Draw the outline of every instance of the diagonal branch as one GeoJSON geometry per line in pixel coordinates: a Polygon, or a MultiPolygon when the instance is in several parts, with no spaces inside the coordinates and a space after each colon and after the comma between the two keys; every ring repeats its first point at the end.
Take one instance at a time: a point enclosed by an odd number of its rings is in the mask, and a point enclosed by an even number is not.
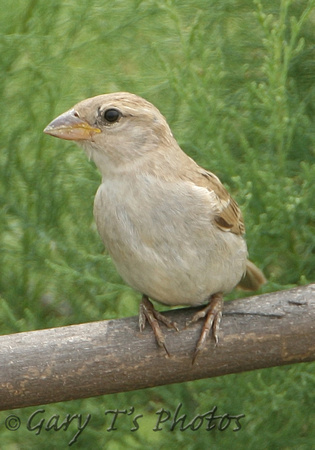
{"type": "Polygon", "coordinates": [[[171,357],[167,357],[164,350],[157,347],[151,328],[146,328],[142,334],[138,329],[138,319],[134,317],[0,336],[0,410],[16,408],[89,397],[211,377],[268,367],[315,360],[315,284],[289,290],[225,302],[218,347],[209,338],[206,349],[199,355],[193,366],[191,362],[202,324],[197,323],[184,330],[186,319],[191,317],[193,310],[188,308],[166,312],[167,316],[177,323],[181,331],[177,332],[163,327],[171,357]]]}

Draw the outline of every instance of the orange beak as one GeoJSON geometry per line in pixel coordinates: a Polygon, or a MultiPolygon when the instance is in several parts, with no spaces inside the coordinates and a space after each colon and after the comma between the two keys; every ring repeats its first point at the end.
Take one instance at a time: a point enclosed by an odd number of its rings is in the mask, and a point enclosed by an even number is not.
{"type": "Polygon", "coordinates": [[[43,131],[47,134],[66,140],[86,140],[90,139],[93,134],[102,132],[99,128],[91,126],[89,123],[79,117],[73,108],[54,119],[43,131]]]}

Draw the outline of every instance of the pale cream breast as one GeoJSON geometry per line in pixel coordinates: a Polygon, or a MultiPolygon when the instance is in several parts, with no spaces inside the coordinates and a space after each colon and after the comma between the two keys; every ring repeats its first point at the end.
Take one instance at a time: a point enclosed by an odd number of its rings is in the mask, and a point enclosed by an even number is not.
{"type": "Polygon", "coordinates": [[[247,255],[246,243],[240,235],[220,230],[213,223],[213,213],[211,209],[211,194],[208,201],[204,197],[204,192],[194,188],[188,183],[161,183],[153,177],[138,174],[138,176],[122,180],[115,177],[104,181],[100,187],[95,198],[94,214],[100,235],[122,278],[135,289],[162,303],[173,305],[191,305],[203,303],[211,293],[230,291],[240,280],[245,270],[247,255]]]}

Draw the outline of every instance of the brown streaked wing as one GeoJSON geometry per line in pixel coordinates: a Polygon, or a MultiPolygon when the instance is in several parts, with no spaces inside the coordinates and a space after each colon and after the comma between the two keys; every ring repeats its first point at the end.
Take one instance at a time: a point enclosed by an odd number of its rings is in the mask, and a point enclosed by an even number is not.
{"type": "Polygon", "coordinates": [[[217,177],[212,173],[202,169],[199,173],[203,176],[195,184],[201,187],[204,187],[211,191],[215,192],[219,202],[218,209],[220,211],[215,218],[215,223],[217,227],[224,231],[229,231],[238,234],[245,234],[245,228],[242,214],[237,203],[233,199],[217,177]]]}

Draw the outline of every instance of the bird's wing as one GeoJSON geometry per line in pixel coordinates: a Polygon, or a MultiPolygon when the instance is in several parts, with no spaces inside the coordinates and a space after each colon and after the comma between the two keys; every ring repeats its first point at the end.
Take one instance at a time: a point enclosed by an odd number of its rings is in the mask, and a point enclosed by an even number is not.
{"type": "Polygon", "coordinates": [[[220,229],[224,231],[228,231],[240,235],[245,234],[245,228],[242,214],[237,204],[230,195],[217,177],[212,173],[198,167],[197,174],[196,171],[192,180],[197,187],[206,188],[212,195],[212,202],[215,215],[214,220],[215,225],[220,229]]]}

